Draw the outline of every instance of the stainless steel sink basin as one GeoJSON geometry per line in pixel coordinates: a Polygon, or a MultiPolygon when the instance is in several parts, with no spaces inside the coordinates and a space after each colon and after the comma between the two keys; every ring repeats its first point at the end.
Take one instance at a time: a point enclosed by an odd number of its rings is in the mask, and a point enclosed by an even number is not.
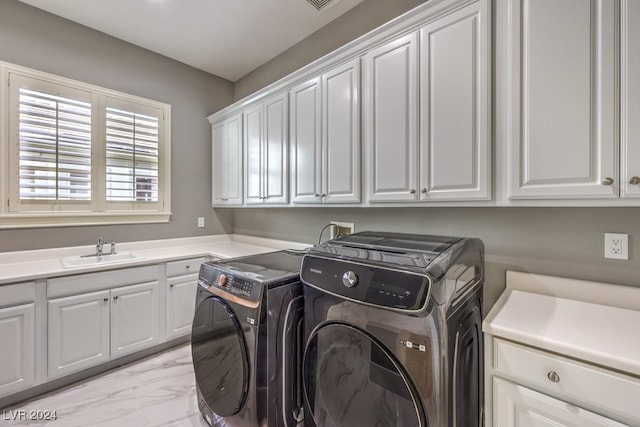
{"type": "Polygon", "coordinates": [[[73,256],[61,258],[61,263],[63,268],[67,269],[94,266],[131,261],[144,259],[144,257],[132,252],[119,252],[115,254],[106,254],[99,256],[92,255],[88,256],[73,256]]]}

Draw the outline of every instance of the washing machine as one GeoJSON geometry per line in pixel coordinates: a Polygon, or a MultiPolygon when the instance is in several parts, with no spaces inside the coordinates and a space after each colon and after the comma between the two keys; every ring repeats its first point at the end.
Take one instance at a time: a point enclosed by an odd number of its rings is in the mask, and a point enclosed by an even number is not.
{"type": "Polygon", "coordinates": [[[198,406],[204,418],[210,425],[218,427],[293,426],[300,424],[303,418],[301,382],[301,360],[303,332],[303,297],[299,274],[301,255],[294,251],[280,251],[229,260],[203,263],[200,270],[191,338],[192,355],[196,381],[198,406]]]}
{"type": "Polygon", "coordinates": [[[483,425],[483,354],[481,332],[484,255],[483,245],[480,239],[393,233],[361,232],[314,246],[303,258],[301,273],[305,298],[305,348],[303,358],[303,387],[307,425],[325,427],[387,426],[473,427],[483,425]]]}

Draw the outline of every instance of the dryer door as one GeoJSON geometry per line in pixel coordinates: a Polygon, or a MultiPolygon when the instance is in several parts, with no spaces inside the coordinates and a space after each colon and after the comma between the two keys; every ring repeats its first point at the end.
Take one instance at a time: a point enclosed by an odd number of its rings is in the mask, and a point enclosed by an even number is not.
{"type": "Polygon", "coordinates": [[[397,359],[381,342],[368,332],[357,327],[343,322],[327,322],[320,325],[311,333],[305,350],[303,379],[307,408],[317,425],[342,427],[353,426],[395,426],[400,427],[419,426],[424,427],[428,425],[423,407],[416,389],[408,375],[397,359]]]}
{"type": "Polygon", "coordinates": [[[222,299],[212,295],[202,300],[197,307],[194,318],[191,341],[193,363],[197,385],[206,403],[213,412],[224,417],[236,414],[242,409],[247,397],[249,377],[249,365],[247,347],[243,331],[230,305],[222,299]]]}

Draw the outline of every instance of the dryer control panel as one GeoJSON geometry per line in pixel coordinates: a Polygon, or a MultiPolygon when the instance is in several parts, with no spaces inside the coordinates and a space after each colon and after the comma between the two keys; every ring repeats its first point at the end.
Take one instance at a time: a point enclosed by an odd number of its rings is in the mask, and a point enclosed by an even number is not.
{"type": "Polygon", "coordinates": [[[259,283],[255,283],[209,264],[203,263],[200,270],[199,285],[206,288],[212,286],[237,296],[254,301],[260,301],[262,294],[262,287],[259,283]]]}

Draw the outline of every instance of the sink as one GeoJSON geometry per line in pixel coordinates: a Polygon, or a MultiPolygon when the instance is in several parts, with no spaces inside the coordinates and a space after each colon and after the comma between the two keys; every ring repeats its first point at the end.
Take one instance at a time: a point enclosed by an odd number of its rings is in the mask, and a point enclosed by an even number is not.
{"type": "Polygon", "coordinates": [[[101,256],[90,255],[88,256],[73,256],[61,258],[61,265],[66,269],[104,265],[115,263],[131,261],[144,259],[144,257],[132,252],[119,252],[114,254],[105,254],[101,256]]]}

